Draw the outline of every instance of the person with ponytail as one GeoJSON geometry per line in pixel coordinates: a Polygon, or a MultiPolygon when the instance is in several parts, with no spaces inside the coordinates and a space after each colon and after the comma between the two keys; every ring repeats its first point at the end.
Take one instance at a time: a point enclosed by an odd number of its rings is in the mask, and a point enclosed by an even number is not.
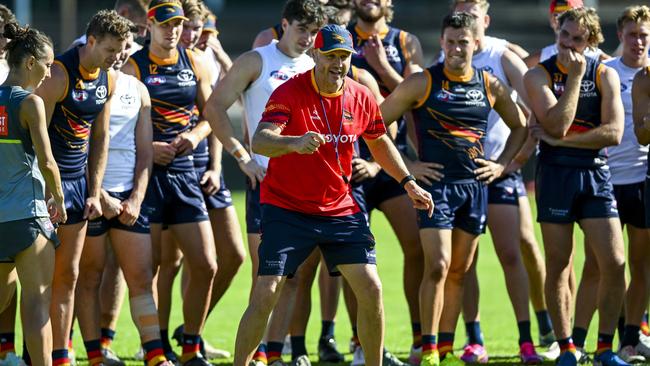
{"type": "Polygon", "coordinates": [[[5,280],[16,268],[22,287],[21,308],[23,315],[23,332],[34,366],[51,365],[52,335],[49,312],[55,255],[55,247],[59,245],[54,226],[67,220],[60,174],[50,146],[43,100],[31,92],[50,76],[50,68],[54,60],[52,42],[46,35],[34,29],[24,28],[13,22],[4,26],[3,37],[10,40],[4,48],[9,69],[7,79],[0,87],[0,154],[3,168],[0,172],[0,234],[3,239],[0,244],[0,312],[9,306],[16,287],[4,288],[5,280]]]}

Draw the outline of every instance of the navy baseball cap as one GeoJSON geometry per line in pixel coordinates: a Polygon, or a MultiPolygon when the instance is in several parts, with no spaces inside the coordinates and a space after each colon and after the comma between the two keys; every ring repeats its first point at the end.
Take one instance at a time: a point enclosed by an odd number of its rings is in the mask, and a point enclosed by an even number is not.
{"type": "Polygon", "coordinates": [[[323,53],[328,53],[337,50],[344,50],[352,53],[356,53],[353,46],[352,36],[349,31],[340,25],[333,24],[329,24],[320,29],[315,39],[314,48],[323,53]]]}
{"type": "Polygon", "coordinates": [[[181,5],[177,3],[173,2],[169,2],[162,0],[164,1],[152,1],[148,10],[147,17],[154,20],[157,24],[161,24],[165,23],[174,19],[181,19],[185,21],[189,20],[185,16],[181,5]]]}

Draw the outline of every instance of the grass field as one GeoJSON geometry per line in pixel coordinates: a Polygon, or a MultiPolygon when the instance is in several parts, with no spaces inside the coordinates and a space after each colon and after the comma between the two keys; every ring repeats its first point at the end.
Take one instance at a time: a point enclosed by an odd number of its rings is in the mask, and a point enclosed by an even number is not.
{"type": "MultiPolygon", "coordinates": [[[[478,269],[481,292],[480,306],[482,327],[486,344],[492,363],[514,363],[517,352],[517,330],[513,312],[506,291],[503,273],[498,262],[490,239],[487,235],[481,238],[480,247],[481,253],[478,269]]],[[[394,235],[383,215],[379,212],[374,212],[372,219],[372,230],[377,240],[377,257],[379,272],[383,282],[386,319],[386,333],[385,344],[388,349],[403,358],[407,357],[411,341],[410,325],[406,303],[401,286],[402,262],[402,254],[394,235]]],[[[216,347],[233,351],[236,329],[246,304],[251,281],[250,264],[248,259],[236,277],[231,287],[208,320],[203,336],[216,347]]],[[[117,354],[126,359],[132,359],[129,363],[142,365],[131,358],[139,348],[139,336],[131,320],[127,302],[125,302],[118,325],[116,339],[112,347],[117,354]]],[[[317,360],[316,346],[320,330],[320,315],[318,301],[318,289],[316,284],[312,290],[314,298],[312,313],[308,328],[307,339],[307,346],[313,361],[317,360]]],[[[342,296],[336,326],[336,338],[339,344],[339,350],[346,353],[351,332],[342,296]]],[[[180,295],[175,300],[170,327],[172,331],[182,320],[180,295]]],[[[85,358],[85,352],[78,328],[75,324],[75,334],[74,345],[79,358],[85,358]]],[[[583,262],[582,233],[576,228],[576,237],[578,244],[576,266],[581,268],[583,262]]],[[[233,196],[242,224],[243,220],[244,195],[240,192],[234,192],[233,196]]],[[[461,321],[457,330],[455,348],[463,347],[464,339],[464,329],[461,321]]],[[[587,348],[592,351],[595,346],[595,318],[587,340],[587,348]]],[[[531,307],[531,318],[533,337],[537,341],[537,326],[531,307]]],[[[541,235],[537,226],[537,238],[541,243],[541,235]]],[[[231,363],[232,359],[219,362],[231,363]]],[[[351,359],[351,355],[347,354],[346,360],[351,359]]],[[[17,340],[22,339],[18,333],[17,340]]],[[[179,294],[177,287],[174,293],[179,294]]]]}

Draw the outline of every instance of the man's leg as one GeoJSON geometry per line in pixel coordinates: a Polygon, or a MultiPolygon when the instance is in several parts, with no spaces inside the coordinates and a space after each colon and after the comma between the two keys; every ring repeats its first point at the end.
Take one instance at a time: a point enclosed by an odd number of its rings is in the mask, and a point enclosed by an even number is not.
{"type": "Polygon", "coordinates": [[[118,320],[126,291],[126,285],[123,274],[117,261],[111,245],[106,245],[106,265],[104,269],[100,286],[100,314],[101,340],[102,348],[106,350],[109,349],[114,338],[118,320]]]}
{"type": "Polygon", "coordinates": [[[478,242],[478,236],[467,232],[461,229],[456,228],[452,230],[451,257],[448,273],[444,285],[444,306],[441,313],[439,329],[439,350],[441,359],[453,351],[453,345],[454,335],[458,318],[461,310],[463,299],[463,286],[465,275],[469,269],[472,263],[478,242]]]}
{"type": "Polygon", "coordinates": [[[366,365],[371,366],[380,366],[382,362],[384,327],[384,316],[382,298],[382,286],[377,271],[376,266],[371,264],[350,264],[346,265],[339,265],[338,268],[349,284],[355,295],[358,304],[357,323],[359,338],[364,351],[366,365]]]}
{"type": "Polygon", "coordinates": [[[572,332],[572,339],[577,349],[584,351],[587,334],[593,316],[597,309],[598,299],[599,273],[599,267],[594,253],[590,245],[585,241],[584,245],[585,257],[581,279],[579,283],[575,299],[575,303],[574,326],[572,332]]]}
{"type": "Polygon", "coordinates": [[[580,224],[585,234],[585,240],[594,252],[600,271],[598,293],[599,331],[597,355],[611,351],[613,336],[622,307],[625,290],[625,253],[620,222],[618,218],[596,219],[586,219],[580,220],[580,224]]]}
{"type": "MultiPolygon", "coordinates": [[[[179,248],[176,238],[172,230],[168,229],[162,231],[161,237],[162,241],[160,248],[160,263],[158,275],[156,283],[157,290],[159,324],[161,332],[161,338],[164,350],[168,358],[174,360],[175,358],[172,345],[170,344],[169,323],[173,299],[173,284],[183,262],[183,254],[179,248]]],[[[184,282],[181,287],[181,296],[186,288],[186,284],[184,282]]],[[[182,335],[176,342],[182,343],[182,335]]]]}
{"type": "Polygon", "coordinates": [[[4,310],[0,311],[0,360],[4,360],[8,353],[16,353],[15,346],[15,323],[17,308],[17,291],[15,291],[16,287],[17,277],[16,271],[11,269],[5,277],[7,278],[5,283],[1,284],[4,292],[2,296],[7,296],[12,295],[6,307],[3,307],[4,310]]]}
{"type": "Polygon", "coordinates": [[[463,298],[462,313],[465,325],[467,340],[467,344],[464,349],[463,354],[460,358],[467,363],[488,362],[487,352],[484,346],[483,336],[480,326],[479,304],[480,294],[479,284],[477,274],[477,264],[479,256],[479,250],[477,246],[470,268],[465,276],[463,294],[463,298]]]}
{"type": "Polygon", "coordinates": [[[294,305],[290,323],[289,332],[291,336],[291,345],[292,361],[303,355],[307,355],[305,340],[307,325],[310,315],[312,303],[311,298],[311,290],[317,271],[321,255],[320,250],[314,250],[308,258],[299,268],[295,278],[297,282],[297,286],[294,305]]]}
{"type": "Polygon", "coordinates": [[[318,345],[319,359],[322,362],[342,362],[345,358],[337,349],[337,345],[335,339],[335,319],[338,307],[341,287],[341,279],[337,276],[331,276],[328,271],[324,260],[321,260],[318,283],[319,284],[321,311],[321,332],[318,345]]]}
{"type": "Polygon", "coordinates": [[[240,321],[237,333],[233,366],[247,366],[252,356],[252,354],[262,339],[270,314],[278,300],[285,278],[281,276],[259,276],[252,290],[249,304],[240,321]]]}

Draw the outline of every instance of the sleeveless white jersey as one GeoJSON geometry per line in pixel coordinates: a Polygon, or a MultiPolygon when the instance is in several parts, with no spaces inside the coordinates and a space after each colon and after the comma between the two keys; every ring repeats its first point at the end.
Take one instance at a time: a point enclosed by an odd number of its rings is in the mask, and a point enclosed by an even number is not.
{"type": "Polygon", "coordinates": [[[500,47],[507,48],[508,42],[507,40],[500,38],[489,36],[484,36],[484,41],[485,47],[500,47]]]}
{"type": "MultiPolygon", "coordinates": [[[[260,75],[243,94],[244,100],[244,105],[249,141],[249,145],[260,121],[267,102],[273,92],[276,88],[295,75],[309,70],[314,67],[314,62],[308,55],[303,54],[296,58],[291,58],[280,51],[277,46],[277,40],[268,45],[253,49],[260,55],[262,62],[262,66],[260,75]]],[[[263,167],[267,167],[270,158],[256,154],[252,154],[256,162],[263,167]]]]}
{"type": "Polygon", "coordinates": [[[6,60],[2,59],[0,59],[0,84],[4,83],[4,80],[5,82],[9,72],[9,67],[6,60]]]}
{"type": "Polygon", "coordinates": [[[133,76],[118,72],[115,88],[111,102],[109,133],[110,139],[107,164],[102,185],[103,190],[114,192],[122,192],[132,189],[136,162],[136,153],[135,130],[141,106],[141,97],[138,86],[140,82],[133,76]]]}
{"type": "Polygon", "coordinates": [[[623,63],[620,57],[612,59],[603,63],[617,71],[620,78],[621,96],[625,113],[625,122],[623,138],[619,145],[606,148],[609,156],[608,163],[610,168],[612,177],[612,184],[619,185],[636,183],[645,181],[647,166],[648,147],[639,144],[634,131],[634,126],[632,114],[632,97],[631,93],[633,80],[635,75],[642,68],[630,68],[623,63]]]}
{"type": "MultiPolygon", "coordinates": [[[[550,58],[558,53],[557,44],[552,44],[543,48],[540,53],[540,63],[550,58]]],[[[593,58],[599,59],[603,52],[600,48],[588,48],[584,51],[584,55],[588,57],[593,58]]]]}
{"type": "Polygon", "coordinates": [[[214,52],[209,46],[205,50],[201,52],[204,59],[204,63],[208,65],[210,71],[211,79],[211,84],[213,88],[215,88],[219,79],[221,72],[221,65],[218,61],[214,52]]]}

